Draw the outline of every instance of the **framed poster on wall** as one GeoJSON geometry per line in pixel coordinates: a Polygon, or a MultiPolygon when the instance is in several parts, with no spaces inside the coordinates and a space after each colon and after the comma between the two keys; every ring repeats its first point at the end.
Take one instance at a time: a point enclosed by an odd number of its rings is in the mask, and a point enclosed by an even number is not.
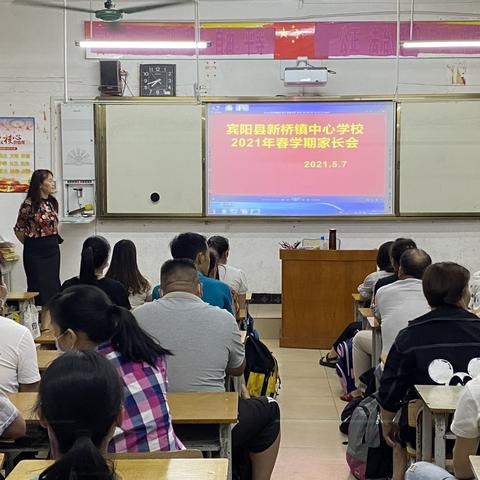
{"type": "Polygon", "coordinates": [[[30,178],[34,170],[35,128],[35,119],[32,117],[0,117],[0,193],[22,193],[27,192],[30,178]]]}

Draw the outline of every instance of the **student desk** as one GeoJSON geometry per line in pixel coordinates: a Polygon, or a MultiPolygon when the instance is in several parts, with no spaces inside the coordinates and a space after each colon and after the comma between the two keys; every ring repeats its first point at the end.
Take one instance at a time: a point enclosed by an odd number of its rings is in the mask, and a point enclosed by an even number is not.
{"type": "MultiPolygon", "coordinates": [[[[227,480],[228,461],[225,459],[125,459],[125,460],[115,460],[115,469],[120,478],[127,480],[179,480],[183,479],[194,480],[227,480]]],[[[8,480],[30,480],[37,477],[44,470],[53,463],[51,460],[25,460],[20,462],[8,476],[8,480]]]]}
{"type": "MultiPolygon", "coordinates": [[[[434,456],[436,465],[445,468],[445,457],[446,435],[448,424],[448,416],[454,413],[463,390],[463,386],[418,385],[414,386],[425,405],[423,409],[421,428],[421,446],[417,436],[417,444],[421,451],[421,459],[425,461],[431,461],[432,455],[432,421],[435,429],[435,447],[434,456]]],[[[417,430],[420,426],[421,425],[417,425],[417,430]]]]}
{"type": "MultiPolygon", "coordinates": [[[[231,478],[231,460],[232,454],[231,433],[232,425],[237,422],[238,414],[238,393],[234,392],[172,392],[167,394],[167,399],[174,424],[203,425],[218,425],[219,429],[217,450],[222,458],[229,458],[229,478],[231,478]]],[[[32,413],[37,397],[37,392],[21,392],[7,395],[11,401],[21,413],[27,424],[34,426],[39,424],[38,418],[32,413]]],[[[210,450],[214,450],[210,444],[206,445],[200,440],[195,443],[194,448],[210,450]]]]}
{"type": "Polygon", "coordinates": [[[34,339],[34,342],[39,345],[43,348],[50,348],[50,349],[55,347],[55,338],[52,331],[50,330],[45,330],[40,336],[34,339]]]}
{"type": "Polygon", "coordinates": [[[37,353],[37,359],[39,371],[41,372],[47,369],[48,367],[61,353],[56,350],[39,350],[38,348],[37,353]]]}
{"type": "Polygon", "coordinates": [[[359,311],[362,317],[362,322],[365,326],[364,330],[365,329],[372,329],[372,368],[376,367],[379,361],[382,349],[381,326],[379,322],[375,317],[372,310],[369,308],[360,308],[359,311]]]}
{"type": "Polygon", "coordinates": [[[472,470],[474,474],[476,480],[480,480],[480,456],[470,456],[469,458],[471,466],[472,466],[472,470]]]}

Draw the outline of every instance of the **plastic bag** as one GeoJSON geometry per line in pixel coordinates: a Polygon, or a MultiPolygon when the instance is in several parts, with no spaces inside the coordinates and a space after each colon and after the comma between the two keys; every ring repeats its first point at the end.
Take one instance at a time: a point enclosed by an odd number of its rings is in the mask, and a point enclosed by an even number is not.
{"type": "Polygon", "coordinates": [[[20,313],[23,325],[28,328],[32,335],[33,339],[34,339],[40,336],[39,317],[38,311],[36,307],[33,303],[27,302],[22,302],[20,306],[20,313]]]}

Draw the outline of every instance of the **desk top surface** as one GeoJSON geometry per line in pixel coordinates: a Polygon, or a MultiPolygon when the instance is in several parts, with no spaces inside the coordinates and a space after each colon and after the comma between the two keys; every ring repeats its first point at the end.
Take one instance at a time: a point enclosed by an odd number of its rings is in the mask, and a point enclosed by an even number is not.
{"type": "MultiPolygon", "coordinates": [[[[167,394],[167,400],[171,413],[173,422],[180,424],[229,424],[237,422],[238,414],[238,393],[234,392],[172,392],[167,394]]],[[[7,395],[11,401],[20,412],[27,423],[38,423],[38,419],[33,413],[33,409],[35,405],[37,397],[37,392],[20,392],[7,395]]]]}
{"type": "Polygon", "coordinates": [[[419,394],[420,397],[425,403],[432,413],[454,413],[463,390],[463,386],[419,385],[415,385],[415,388],[419,394]]]}
{"type": "MultiPolygon", "coordinates": [[[[126,460],[115,460],[115,468],[121,478],[126,480],[227,480],[228,463],[228,459],[124,459],[126,460]]],[[[52,464],[52,460],[26,460],[19,463],[8,476],[8,480],[30,480],[37,477],[42,471],[52,464]]]]}
{"type": "Polygon", "coordinates": [[[40,336],[34,339],[35,343],[42,345],[51,345],[55,344],[55,338],[52,331],[50,330],[45,330],[40,336]]]}
{"type": "Polygon", "coordinates": [[[480,456],[470,456],[469,458],[471,466],[472,466],[472,470],[477,480],[480,480],[480,456]]]}
{"type": "Polygon", "coordinates": [[[56,350],[37,350],[37,358],[38,366],[39,370],[46,370],[52,361],[56,359],[61,354],[56,350]]]}
{"type": "Polygon", "coordinates": [[[362,301],[362,298],[360,294],[358,293],[352,293],[352,297],[355,302],[359,302],[362,301]]]}
{"type": "Polygon", "coordinates": [[[35,297],[39,295],[39,292],[26,292],[17,291],[13,292],[9,292],[7,295],[7,301],[25,301],[34,299],[35,297]]]}

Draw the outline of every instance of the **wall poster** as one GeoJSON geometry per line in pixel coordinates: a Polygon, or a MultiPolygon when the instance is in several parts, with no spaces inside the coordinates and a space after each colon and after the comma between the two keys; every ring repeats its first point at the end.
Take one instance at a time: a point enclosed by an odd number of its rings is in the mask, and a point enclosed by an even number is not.
{"type": "Polygon", "coordinates": [[[31,176],[35,168],[34,164],[35,134],[35,119],[32,117],[0,117],[0,193],[22,193],[27,192],[31,176]]]}

